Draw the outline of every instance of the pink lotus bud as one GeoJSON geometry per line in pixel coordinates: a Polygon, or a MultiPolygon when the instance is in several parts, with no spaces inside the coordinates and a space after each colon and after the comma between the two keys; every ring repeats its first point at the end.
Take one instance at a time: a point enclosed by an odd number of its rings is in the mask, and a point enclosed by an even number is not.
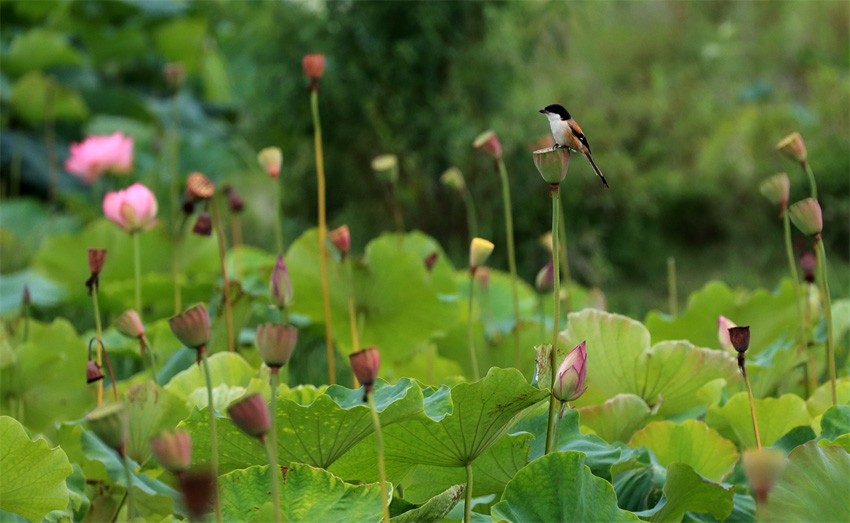
{"type": "Polygon", "coordinates": [[[782,139],[777,145],[777,150],[778,150],[793,160],[800,162],[805,162],[807,159],[807,151],[802,137],[799,132],[794,132],[782,139]]]}
{"type": "Polygon", "coordinates": [[[127,337],[133,339],[141,339],[145,334],[144,326],[138,314],[135,310],[128,310],[121,315],[115,323],[115,327],[118,332],[127,337]]]}
{"type": "Polygon", "coordinates": [[[192,201],[205,200],[211,198],[215,192],[215,186],[211,180],[203,174],[199,172],[193,172],[188,175],[186,189],[187,197],[191,196],[192,201]]]}
{"type": "Polygon", "coordinates": [[[351,243],[349,226],[343,225],[333,230],[328,232],[328,237],[331,242],[340,252],[344,260],[349,252],[351,243]]]}
{"type": "Polygon", "coordinates": [[[487,130],[476,137],[473,143],[474,148],[492,156],[498,160],[502,159],[502,148],[497,135],[494,130],[487,130]]]}
{"type": "Polygon", "coordinates": [[[314,53],[305,55],[302,60],[302,67],[307,77],[314,81],[318,81],[323,76],[325,65],[325,58],[324,54],[314,53]]]}
{"type": "Polygon", "coordinates": [[[259,352],[263,360],[268,367],[278,368],[287,364],[296,347],[298,331],[294,326],[268,322],[261,324],[257,327],[255,338],[255,342],[259,352]]]}
{"type": "Polygon", "coordinates": [[[441,182],[445,185],[453,188],[461,192],[466,190],[465,180],[462,173],[458,167],[451,167],[444,172],[441,176],[441,182]]]}
{"type": "Polygon", "coordinates": [[[717,322],[717,335],[721,348],[729,352],[734,352],[734,348],[731,341],[730,336],[729,329],[737,326],[736,324],[724,316],[720,315],[717,322]]]}
{"type": "Polygon", "coordinates": [[[780,173],[770,177],[761,183],[759,189],[762,195],[772,203],[779,206],[783,210],[787,208],[790,190],[790,182],[786,173],[780,173]]]}
{"type": "Polygon", "coordinates": [[[173,432],[163,432],[152,438],[150,443],[151,453],[160,464],[167,470],[173,473],[183,472],[189,469],[191,464],[192,444],[191,436],[187,430],[177,429],[173,432]]]}
{"type": "Polygon", "coordinates": [[[88,360],[87,365],[86,371],[87,379],[87,383],[89,384],[103,379],[104,375],[101,369],[97,363],[93,360],[88,360]]]}
{"type": "Polygon", "coordinates": [[[255,393],[235,403],[228,409],[228,413],[232,421],[244,432],[248,435],[254,437],[264,440],[267,433],[270,427],[269,411],[267,403],[259,393],[255,393]]]}
{"type": "Polygon", "coordinates": [[[728,329],[730,341],[735,350],[740,354],[744,353],[748,350],[750,341],[750,335],[749,326],[742,326],[740,327],[736,326],[728,329]]]}
{"type": "Polygon", "coordinates": [[[551,185],[558,185],[566,176],[568,170],[570,159],[569,149],[565,148],[553,149],[540,149],[532,153],[533,161],[538,171],[545,181],[551,185]]]}
{"type": "Polygon", "coordinates": [[[484,264],[484,263],[494,250],[494,244],[487,240],[480,238],[474,238],[471,242],[469,262],[471,271],[475,271],[479,266],[484,264]]]}
{"type": "Polygon", "coordinates": [[[86,185],[90,184],[105,172],[111,172],[119,174],[127,174],[132,170],[134,141],[132,137],[125,136],[122,132],[118,131],[110,135],[89,136],[81,143],[71,143],[70,148],[70,156],[65,163],[65,169],[73,175],[81,178],[86,185]]]}
{"type": "Polygon", "coordinates": [[[380,367],[380,356],[378,348],[374,346],[369,346],[358,352],[354,353],[349,356],[351,368],[357,379],[364,387],[364,402],[368,400],[368,395],[373,389],[374,382],[377,379],[380,367]]]}
{"type": "Polygon", "coordinates": [[[742,458],[743,469],[757,502],[764,503],[767,499],[770,492],[786,467],[787,461],[783,452],[776,449],[766,448],[768,449],[749,449],[744,452],[742,458]]]}
{"type": "Polygon", "coordinates": [[[273,270],[270,282],[270,292],[272,300],[279,308],[284,308],[291,304],[293,297],[293,289],[287,267],[282,256],[278,256],[275,266],[273,270]]]}
{"type": "Polygon", "coordinates": [[[86,418],[90,430],[109,447],[115,450],[122,456],[124,452],[124,448],[127,436],[128,415],[124,403],[109,403],[96,408],[89,413],[86,418]]]}
{"type": "Polygon", "coordinates": [[[283,157],[281,149],[277,147],[268,147],[261,150],[258,155],[258,161],[265,171],[273,178],[278,178],[282,165],[283,157]]]}
{"type": "Polygon", "coordinates": [[[390,183],[396,183],[398,179],[398,159],[396,155],[390,154],[386,154],[375,157],[370,164],[374,172],[384,181],[390,183]]]}
{"type": "Polygon", "coordinates": [[[197,349],[203,346],[208,342],[210,333],[210,320],[208,312],[203,303],[199,303],[172,317],[168,320],[170,328],[181,343],[190,348],[197,349]]]}
{"type": "Polygon", "coordinates": [[[189,514],[192,520],[201,520],[203,516],[211,511],[215,484],[215,477],[211,471],[192,471],[179,475],[180,488],[183,493],[184,503],[189,514]]]}
{"type": "Polygon", "coordinates": [[[570,352],[558,368],[556,379],[553,386],[552,393],[559,401],[572,401],[579,398],[586,391],[587,358],[585,341],[583,341],[570,352]]]}
{"type": "Polygon", "coordinates": [[[424,259],[424,263],[427,271],[430,273],[437,262],[439,258],[439,253],[435,251],[429,255],[424,259]]]}
{"type": "Polygon", "coordinates": [[[552,260],[537,273],[535,280],[535,288],[541,293],[551,292],[554,287],[554,266],[552,260]]]}
{"type": "Polygon", "coordinates": [[[226,186],[224,189],[228,204],[229,209],[231,213],[239,213],[243,211],[244,207],[244,201],[234,188],[230,186],[226,186]]]}
{"type": "Polygon", "coordinates": [[[208,211],[202,211],[199,215],[193,227],[192,233],[202,236],[211,236],[212,232],[212,219],[208,211]]]}
{"type": "Polygon", "coordinates": [[[804,252],[800,258],[800,264],[804,274],[804,278],[807,283],[815,283],[815,272],[817,265],[816,257],[814,253],[810,252],[804,252]]]}
{"type": "Polygon", "coordinates": [[[818,201],[812,198],[807,198],[792,204],[788,210],[791,221],[804,235],[813,236],[818,239],[823,227],[822,212],[818,201]]]}
{"type": "Polygon", "coordinates": [[[158,209],[156,197],[148,188],[141,184],[136,183],[124,190],[107,193],[103,201],[103,209],[105,216],[126,231],[131,234],[151,229],[157,223],[156,216],[158,209]]]}

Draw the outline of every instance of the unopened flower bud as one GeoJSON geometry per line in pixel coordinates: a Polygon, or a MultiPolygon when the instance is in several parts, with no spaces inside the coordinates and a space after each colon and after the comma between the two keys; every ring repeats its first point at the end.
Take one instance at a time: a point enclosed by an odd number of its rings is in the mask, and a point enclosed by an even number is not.
{"type": "Polygon", "coordinates": [[[270,282],[270,292],[272,300],[279,308],[284,308],[291,304],[293,297],[293,289],[287,267],[282,256],[278,256],[275,266],[273,270],[270,282]]]}
{"type": "Polygon", "coordinates": [[[318,53],[312,53],[304,56],[302,60],[302,65],[304,72],[308,78],[315,81],[319,80],[323,75],[325,66],[325,55],[318,53]]]}
{"type": "Polygon", "coordinates": [[[185,472],[191,466],[192,442],[191,437],[188,431],[181,429],[177,429],[172,432],[163,432],[152,438],[150,444],[151,452],[155,459],[167,470],[173,473],[185,472]]]}
{"type": "Polygon", "coordinates": [[[439,258],[439,253],[436,251],[429,255],[424,259],[424,263],[426,270],[430,273],[437,262],[439,258]]]}
{"type": "Polygon", "coordinates": [[[551,185],[558,185],[566,176],[568,170],[570,159],[569,148],[550,149],[540,149],[532,153],[533,161],[538,171],[544,180],[551,185]]]}
{"type": "Polygon", "coordinates": [[[800,258],[800,264],[803,271],[804,280],[810,284],[815,282],[815,271],[817,266],[817,262],[815,254],[811,252],[804,252],[800,258]]]}
{"type": "Polygon", "coordinates": [[[358,352],[354,353],[349,356],[351,368],[357,379],[364,387],[364,403],[368,398],[368,394],[373,390],[373,386],[379,372],[380,366],[380,355],[377,347],[373,346],[369,346],[358,352]]]}
{"type": "Polygon", "coordinates": [[[180,487],[183,494],[184,503],[189,514],[192,520],[201,520],[203,516],[212,510],[212,505],[215,481],[214,475],[209,471],[190,471],[180,475],[180,487]]]}
{"type": "Polygon", "coordinates": [[[205,200],[211,198],[215,193],[215,186],[212,181],[203,174],[199,172],[194,172],[189,174],[187,181],[187,185],[186,189],[187,195],[191,195],[196,200],[205,200]]]}
{"type": "Polygon", "coordinates": [[[203,346],[208,342],[210,333],[210,320],[208,312],[203,303],[199,303],[172,317],[168,320],[170,328],[181,343],[190,348],[197,349],[203,346]]]}
{"type": "Polygon", "coordinates": [[[586,391],[587,358],[585,341],[583,341],[569,353],[559,367],[554,382],[552,392],[556,399],[564,402],[576,400],[586,391]]]}
{"type": "Polygon", "coordinates": [[[128,338],[135,339],[139,339],[145,336],[145,330],[140,317],[135,310],[127,310],[117,320],[114,325],[117,331],[128,338]]]}
{"type": "Polygon", "coordinates": [[[538,292],[542,293],[551,292],[554,287],[554,265],[552,261],[551,261],[537,273],[535,280],[535,287],[538,292]]]}
{"type": "Polygon", "coordinates": [[[494,130],[487,130],[477,136],[473,143],[473,147],[478,150],[490,155],[499,160],[502,158],[502,148],[498,137],[494,130]]]}
{"type": "Polygon", "coordinates": [[[261,324],[256,328],[255,342],[258,348],[260,355],[267,366],[274,368],[278,368],[287,364],[296,347],[298,331],[294,326],[268,322],[261,324]]]}
{"type": "Polygon", "coordinates": [[[231,213],[239,213],[243,211],[244,207],[244,201],[232,186],[226,186],[224,190],[227,199],[228,207],[231,213]]]}
{"type": "Polygon", "coordinates": [[[770,177],[760,184],[759,189],[762,195],[772,203],[779,206],[783,210],[787,208],[790,190],[790,182],[786,173],[780,173],[770,177]]]}
{"type": "Polygon", "coordinates": [[[441,176],[441,182],[445,185],[461,192],[466,191],[466,184],[462,173],[458,167],[449,167],[441,176]]]}
{"type": "Polygon", "coordinates": [[[210,213],[206,211],[202,211],[199,215],[193,227],[193,233],[202,236],[211,236],[212,232],[212,219],[210,213]]]}
{"type": "Polygon", "coordinates": [[[792,204],[788,210],[791,221],[805,235],[818,237],[822,231],[823,226],[822,213],[821,208],[817,200],[810,197],[792,204]]]}
{"type": "Polygon", "coordinates": [[[258,161],[265,171],[273,178],[277,178],[281,170],[283,158],[281,149],[277,147],[266,147],[259,152],[258,157],[258,161]]]}
{"type": "Polygon", "coordinates": [[[757,502],[764,503],[773,487],[783,472],[787,463],[784,453],[776,449],[767,448],[765,449],[749,449],[744,451],[742,459],[743,468],[753,494],[757,502]]]}
{"type": "Polygon", "coordinates": [[[717,335],[721,348],[731,353],[735,353],[735,350],[730,337],[730,329],[738,326],[736,324],[724,316],[720,315],[717,322],[717,335]]]}
{"type": "Polygon", "coordinates": [[[248,435],[254,437],[264,440],[267,433],[270,427],[270,422],[268,405],[260,393],[255,393],[235,403],[228,409],[228,413],[231,419],[237,427],[248,435]]]}
{"type": "Polygon", "coordinates": [[[87,380],[87,384],[89,384],[103,379],[104,375],[99,365],[93,360],[88,360],[86,370],[87,380]]]}
{"type": "Polygon", "coordinates": [[[803,139],[799,132],[794,132],[782,139],[777,145],[777,150],[778,150],[790,158],[801,163],[807,161],[807,151],[803,139]]]}
{"type": "Polygon", "coordinates": [[[396,155],[390,154],[386,154],[375,157],[370,164],[374,172],[384,181],[390,183],[396,183],[398,179],[398,159],[396,155]]]}
{"type": "Polygon", "coordinates": [[[328,232],[328,238],[338,251],[339,250],[343,259],[345,259],[349,253],[351,242],[349,226],[343,225],[328,232]]]}
{"type": "Polygon", "coordinates": [[[89,413],[86,418],[90,430],[105,444],[123,456],[127,433],[128,418],[126,409],[124,403],[109,403],[96,408],[89,413]]]}
{"type": "Polygon", "coordinates": [[[470,266],[470,270],[475,271],[480,266],[484,264],[484,263],[494,250],[494,244],[487,240],[480,238],[473,238],[470,248],[470,255],[469,260],[470,266]]]}

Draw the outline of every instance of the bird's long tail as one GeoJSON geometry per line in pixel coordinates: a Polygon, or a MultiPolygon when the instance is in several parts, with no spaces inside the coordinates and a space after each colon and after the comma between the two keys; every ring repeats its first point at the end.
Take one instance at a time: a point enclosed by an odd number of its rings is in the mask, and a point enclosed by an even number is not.
{"type": "Polygon", "coordinates": [[[600,170],[595,163],[590,154],[585,153],[585,155],[589,161],[595,171],[597,175],[601,180],[604,185],[605,188],[609,188],[609,187],[603,175],[600,170]]]}

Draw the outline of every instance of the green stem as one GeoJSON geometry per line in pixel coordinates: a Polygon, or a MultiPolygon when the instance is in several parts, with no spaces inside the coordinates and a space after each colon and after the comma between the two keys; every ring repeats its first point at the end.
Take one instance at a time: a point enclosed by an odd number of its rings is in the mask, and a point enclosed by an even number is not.
{"type": "Polygon", "coordinates": [[[389,512],[389,503],[386,482],[386,476],[384,464],[384,453],[382,437],[382,429],[374,401],[372,392],[367,392],[367,398],[371,413],[376,435],[376,440],[378,460],[379,478],[382,498],[383,518],[384,523],[389,523],[390,519],[389,512]]]}
{"type": "Polygon", "coordinates": [[[282,231],[281,216],[280,181],[278,177],[272,177],[275,211],[275,235],[278,254],[283,255],[284,253],[284,247],[282,231]]]}
{"type": "Polygon", "coordinates": [[[51,203],[55,203],[58,196],[58,184],[59,178],[55,126],[54,99],[54,90],[52,84],[48,83],[45,93],[45,141],[48,164],[48,198],[51,203]]]}
{"type": "Polygon", "coordinates": [[[137,232],[132,234],[134,246],[134,268],[135,290],[135,305],[136,311],[141,318],[143,314],[142,306],[141,283],[141,273],[140,250],[140,233],[137,232]]]}
{"type": "Polygon", "coordinates": [[[466,466],[467,481],[465,491],[464,523],[470,523],[471,520],[472,504],[473,477],[472,464],[468,463],[466,466]]]}
{"type": "Polygon", "coordinates": [[[133,488],[133,479],[132,468],[129,457],[122,451],[122,455],[126,473],[127,481],[127,495],[128,505],[127,520],[132,521],[134,517],[135,511],[133,488]]]}
{"type": "Polygon", "coordinates": [[[474,270],[470,270],[469,281],[469,300],[467,324],[468,336],[468,345],[470,353],[470,358],[473,371],[473,376],[475,381],[479,381],[480,377],[476,353],[474,347],[473,322],[473,307],[474,301],[473,296],[474,292],[475,272],[474,270]]]}
{"type": "Polygon", "coordinates": [[[205,346],[202,346],[197,349],[201,353],[204,370],[207,391],[208,403],[208,408],[211,442],[211,457],[210,455],[213,478],[215,478],[214,493],[216,519],[218,523],[222,523],[222,516],[221,505],[218,493],[217,483],[218,479],[218,448],[216,418],[214,410],[212,380],[205,346]]]}
{"type": "Polygon", "coordinates": [[[405,230],[403,216],[401,209],[397,187],[397,183],[394,181],[390,183],[393,212],[396,229],[399,234],[403,234],[405,230]]]}
{"type": "Polygon", "coordinates": [[[460,191],[464,201],[467,217],[468,227],[470,238],[470,240],[478,236],[478,230],[477,217],[474,200],[468,188],[464,188],[460,191]]]}
{"type": "MultiPolygon", "coordinates": [[[[511,203],[510,186],[507,171],[503,160],[500,157],[497,162],[501,179],[504,204],[509,267],[511,275],[512,298],[513,302],[515,323],[514,330],[514,345],[515,367],[520,368],[520,316],[518,292],[518,281],[516,265],[514,242],[513,225],[511,203]]],[[[557,245],[556,241],[553,245],[557,245]]]]}
{"type": "MultiPolygon", "coordinates": [[[[791,239],[791,235],[790,220],[787,212],[783,210],[782,215],[786,252],[794,293],[798,317],[799,353],[807,352],[806,331],[806,322],[801,302],[801,296],[795,257],[794,257],[791,239]]],[[[811,386],[813,391],[817,386],[817,376],[815,366],[807,366],[808,382],[807,387],[811,386]]]]}
{"type": "Polygon", "coordinates": [[[219,215],[215,198],[210,199],[213,220],[213,224],[218,240],[218,244],[220,257],[225,308],[228,349],[229,352],[235,352],[235,345],[233,327],[232,309],[230,295],[230,285],[226,269],[226,251],[224,235],[221,227],[219,215]]]}
{"type": "Polygon", "coordinates": [[[323,159],[321,127],[318,104],[318,87],[311,89],[311,106],[314,128],[314,141],[316,162],[318,197],[320,266],[322,285],[328,373],[328,384],[335,384],[335,368],[333,340],[332,331],[330,298],[328,278],[326,236],[327,238],[325,178],[323,159]]]}
{"type": "Polygon", "coordinates": [[[833,339],[833,324],[831,310],[831,301],[827,276],[826,257],[823,241],[817,241],[816,251],[818,264],[820,267],[820,281],[822,297],[827,325],[827,358],[829,377],[831,384],[831,392],[833,405],[837,405],[836,375],[834,346],[833,339]]]}
{"type": "Polygon", "coordinates": [[[809,161],[803,161],[801,164],[808,177],[811,193],[811,197],[817,201],[817,187],[815,179],[814,174],[808,162],[809,161]]]}
{"type": "Polygon", "coordinates": [[[272,502],[274,507],[275,523],[282,523],[280,504],[278,473],[276,418],[276,399],[279,380],[279,366],[271,367],[270,383],[271,391],[271,400],[269,406],[270,427],[267,447],[268,453],[271,488],[272,502]]]}
{"type": "MultiPolygon", "coordinates": [[[[559,311],[560,299],[559,255],[558,228],[560,200],[558,184],[553,184],[550,191],[552,202],[552,220],[553,248],[554,284],[553,293],[553,338],[550,356],[550,366],[553,388],[557,377],[557,354],[560,312],[559,311]]],[[[545,453],[551,452],[554,442],[554,436],[555,422],[558,409],[558,402],[553,393],[550,397],[550,403],[545,453]]]]}
{"type": "Polygon", "coordinates": [[[673,256],[667,258],[668,278],[668,303],[670,314],[673,318],[676,318],[678,314],[677,283],[676,268],[676,262],[673,256]]]}
{"type": "Polygon", "coordinates": [[[545,338],[545,308],[544,295],[539,293],[538,298],[540,318],[540,338],[542,343],[545,338]]]}
{"type": "Polygon", "coordinates": [[[741,361],[740,368],[744,379],[748,394],[751,414],[754,430],[754,432],[758,450],[761,451],[762,447],[754,408],[754,401],[753,396],[745,367],[745,362],[741,361]]]}
{"type": "Polygon", "coordinates": [[[565,220],[565,214],[563,208],[563,201],[559,207],[559,216],[560,214],[559,224],[560,246],[562,250],[561,263],[560,263],[565,282],[565,299],[564,297],[565,311],[567,314],[572,311],[571,282],[571,277],[567,253],[567,246],[565,220]]]}
{"type": "Polygon", "coordinates": [[[158,384],[156,372],[155,361],[151,344],[149,342],[146,336],[142,335],[140,342],[146,349],[146,352],[148,356],[149,363],[148,363],[151,374],[151,377],[154,384],[158,384]]]}
{"type": "MultiPolygon", "coordinates": [[[[98,297],[98,285],[96,282],[92,288],[92,296],[97,338],[99,342],[96,349],[96,359],[98,366],[103,367],[101,344],[102,342],[102,327],[99,308],[98,297]]],[[[97,398],[97,406],[101,406],[103,398],[103,381],[102,379],[98,381],[97,398]]]]}

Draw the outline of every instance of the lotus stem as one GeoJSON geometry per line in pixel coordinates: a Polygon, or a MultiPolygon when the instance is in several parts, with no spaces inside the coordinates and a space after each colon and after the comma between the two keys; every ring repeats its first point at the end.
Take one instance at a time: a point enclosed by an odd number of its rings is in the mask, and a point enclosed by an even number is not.
{"type": "MultiPolygon", "coordinates": [[[[112,384],[114,399],[118,403],[118,397],[116,385],[116,382],[109,358],[104,345],[100,338],[95,338],[92,340],[90,340],[89,347],[89,357],[91,352],[91,341],[98,341],[98,347],[102,352],[105,360],[112,384]]],[[[102,379],[98,382],[102,384],[102,379]]]]}
{"type": "Polygon", "coordinates": [[[140,249],[140,236],[138,232],[132,234],[134,247],[134,269],[135,291],[135,307],[141,318],[143,312],[142,307],[141,284],[141,272],[140,249]]]}
{"type": "Polygon", "coordinates": [[[470,357],[473,373],[474,380],[477,381],[480,379],[480,375],[478,366],[477,357],[474,346],[473,321],[474,290],[475,276],[475,269],[470,270],[469,279],[470,283],[469,288],[469,299],[467,325],[468,335],[468,344],[470,353],[470,357]]]}
{"type": "MultiPolygon", "coordinates": [[[[554,387],[557,371],[557,354],[560,313],[560,288],[558,234],[559,211],[560,205],[559,184],[550,184],[550,194],[552,201],[552,217],[553,253],[554,282],[553,295],[553,338],[550,356],[550,363],[552,382],[554,387]]],[[[550,399],[545,455],[551,452],[554,442],[554,436],[558,402],[553,393],[550,399]]]]}
{"type": "Polygon", "coordinates": [[[545,338],[545,308],[544,295],[539,293],[538,299],[540,319],[540,335],[541,343],[545,338]]]}
{"type": "Polygon", "coordinates": [[[210,198],[214,226],[218,240],[218,244],[221,264],[223,287],[225,305],[228,351],[235,352],[232,312],[230,296],[230,288],[229,281],[227,276],[225,255],[226,255],[224,238],[220,223],[219,215],[215,198],[210,198]]]}
{"type": "Polygon", "coordinates": [[[148,363],[151,374],[151,378],[154,384],[158,384],[156,373],[155,360],[153,353],[152,347],[145,335],[143,334],[140,339],[140,348],[141,352],[147,352],[148,358],[148,363]]]}
{"type": "Polygon", "coordinates": [[[284,248],[281,219],[281,206],[280,183],[279,177],[273,177],[272,180],[273,186],[275,213],[275,234],[277,250],[278,254],[283,255],[284,253],[284,248]]]}
{"type": "MultiPolygon", "coordinates": [[[[102,355],[102,327],[99,308],[98,297],[98,290],[99,286],[96,282],[92,287],[91,292],[93,304],[97,338],[99,342],[96,348],[96,363],[102,368],[103,364],[102,355]]],[[[99,380],[97,390],[97,406],[101,406],[103,399],[103,380],[99,380]]]]}
{"type": "Polygon", "coordinates": [[[393,180],[390,184],[391,197],[392,201],[393,212],[396,229],[399,234],[403,234],[405,231],[403,216],[401,209],[398,193],[397,183],[393,180]]]}
{"type": "Polygon", "coordinates": [[[831,301],[827,276],[826,257],[825,249],[822,241],[818,235],[815,237],[817,261],[820,268],[820,281],[821,291],[827,325],[827,360],[829,377],[831,384],[832,404],[837,406],[836,374],[833,332],[833,323],[831,311],[831,301]]]}
{"type": "Polygon", "coordinates": [[[335,384],[335,367],[331,317],[331,311],[328,278],[326,236],[327,238],[326,211],[325,178],[323,160],[321,127],[318,104],[318,89],[311,89],[311,105],[313,120],[318,193],[319,237],[320,264],[323,298],[326,342],[328,373],[328,384],[335,384]]]}
{"type": "Polygon", "coordinates": [[[812,199],[817,200],[817,187],[814,175],[810,165],[806,159],[801,164],[804,171],[807,175],[809,181],[812,199]]]}
{"type": "Polygon", "coordinates": [[[179,172],[179,103],[178,99],[179,91],[178,83],[171,101],[171,127],[169,135],[170,141],[169,151],[170,155],[169,161],[170,179],[169,190],[172,226],[173,257],[172,262],[172,273],[174,292],[175,314],[179,313],[182,309],[182,290],[179,283],[179,261],[180,227],[177,222],[180,215],[179,192],[178,182],[179,172]]]}
{"type": "Polygon", "coordinates": [[[54,100],[54,92],[53,85],[48,83],[45,92],[45,143],[47,152],[48,168],[48,198],[51,203],[55,203],[58,197],[58,161],[56,147],[54,100]]]}
{"type": "Polygon", "coordinates": [[[474,200],[468,188],[464,188],[460,191],[463,199],[466,211],[470,240],[478,236],[478,230],[477,217],[474,200]]]}
{"type": "Polygon", "coordinates": [[[135,509],[133,489],[133,479],[132,466],[129,458],[123,449],[120,453],[122,456],[122,460],[125,468],[127,481],[127,495],[128,505],[127,520],[130,521],[134,520],[135,509]]]}
{"type": "Polygon", "coordinates": [[[466,469],[467,481],[465,491],[464,523],[470,523],[471,519],[473,479],[472,463],[468,463],[465,467],[466,469]]]}
{"type": "Polygon", "coordinates": [[[236,279],[241,281],[242,275],[242,254],[241,250],[242,244],[242,233],[241,220],[238,213],[232,211],[230,215],[231,221],[231,227],[234,251],[235,273],[236,279]]]}
{"type": "Polygon", "coordinates": [[[676,318],[678,314],[678,300],[677,285],[676,264],[675,257],[670,256],[667,260],[668,278],[668,303],[670,314],[673,318],[676,318]]]}
{"type": "Polygon", "coordinates": [[[282,522],[280,504],[279,483],[277,479],[277,469],[278,465],[277,454],[276,410],[276,399],[279,382],[279,371],[280,367],[274,365],[271,369],[270,379],[271,397],[269,407],[270,428],[267,445],[271,486],[272,502],[274,506],[274,514],[276,523],[282,522]]]}
{"type": "MultiPolygon", "coordinates": [[[[515,323],[514,328],[514,345],[515,367],[519,369],[520,363],[520,316],[518,292],[518,280],[516,266],[511,202],[510,187],[507,171],[504,162],[500,157],[497,162],[502,184],[508,251],[508,258],[511,277],[512,298],[513,302],[515,323]]],[[[552,245],[557,245],[556,240],[552,245]]],[[[556,295],[556,302],[558,298],[556,295]]]]}
{"type": "MultiPolygon", "coordinates": [[[[348,302],[350,326],[352,338],[352,353],[359,352],[360,348],[359,341],[359,332],[356,312],[353,273],[351,266],[352,262],[349,258],[348,260],[343,260],[346,266],[349,290],[349,297],[348,302]]],[[[352,371],[353,388],[359,388],[360,385],[355,374],[352,371]]]]}
{"type": "Polygon", "coordinates": [[[564,302],[565,308],[564,313],[568,314],[572,309],[571,284],[571,277],[568,259],[566,234],[565,215],[563,208],[563,201],[559,206],[559,212],[560,216],[559,223],[559,230],[560,248],[563,250],[560,263],[565,282],[565,293],[564,302]]]}
{"type": "MultiPolygon", "coordinates": [[[[800,353],[807,352],[806,330],[805,319],[801,301],[798,274],[791,241],[791,236],[790,219],[787,212],[783,208],[782,215],[786,251],[794,292],[795,300],[798,316],[798,328],[800,353]]],[[[813,390],[817,388],[817,377],[814,359],[807,366],[807,387],[813,390]]]]}
{"type": "Polygon", "coordinates": [[[382,437],[382,430],[373,396],[373,392],[369,391],[367,394],[368,403],[371,411],[373,423],[375,428],[380,486],[382,498],[383,519],[384,523],[389,523],[390,519],[389,510],[389,503],[386,482],[386,476],[384,464],[384,453],[382,437]]]}
{"type": "Polygon", "coordinates": [[[207,391],[208,403],[208,409],[211,441],[210,445],[211,449],[211,459],[212,473],[214,478],[214,498],[216,517],[217,523],[222,523],[222,513],[217,484],[218,480],[218,448],[216,418],[214,410],[212,380],[206,351],[206,347],[202,345],[197,349],[201,355],[204,371],[207,391]]]}
{"type": "Polygon", "coordinates": [[[754,406],[754,401],[752,392],[745,366],[745,361],[742,354],[739,355],[739,364],[745,383],[747,390],[749,400],[751,416],[753,424],[755,437],[758,450],[761,452],[762,448],[754,406]]]}

